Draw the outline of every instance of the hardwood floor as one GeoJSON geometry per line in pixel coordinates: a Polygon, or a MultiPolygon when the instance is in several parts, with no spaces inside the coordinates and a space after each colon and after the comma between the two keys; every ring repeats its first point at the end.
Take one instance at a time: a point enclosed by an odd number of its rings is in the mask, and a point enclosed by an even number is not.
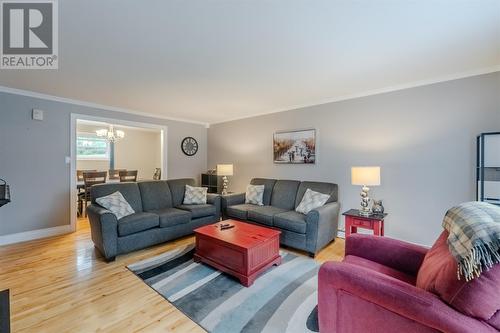
{"type": "MultiPolygon", "coordinates": [[[[81,218],[78,222],[78,229],[76,233],[34,241],[0,247],[0,290],[9,288],[11,292],[11,332],[73,332],[205,332],[201,328],[144,283],[126,268],[128,264],[159,254],[183,244],[194,242],[192,236],[125,255],[118,256],[116,262],[105,263],[93,246],[90,236],[90,228],[87,220],[81,218]]],[[[344,254],[344,240],[338,239],[315,256],[318,263],[330,260],[341,260],[344,254]]]]}

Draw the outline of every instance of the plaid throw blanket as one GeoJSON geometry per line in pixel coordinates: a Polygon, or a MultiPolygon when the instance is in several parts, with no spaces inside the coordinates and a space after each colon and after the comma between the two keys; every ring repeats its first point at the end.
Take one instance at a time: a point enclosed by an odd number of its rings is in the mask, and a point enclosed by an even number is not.
{"type": "Polygon", "coordinates": [[[447,211],[443,221],[443,227],[449,232],[449,236],[447,240],[450,251],[458,263],[458,269],[457,274],[459,280],[462,275],[467,282],[476,277],[479,277],[483,271],[486,271],[494,265],[500,263],[500,207],[484,202],[467,202],[454,207],[447,211]]]}

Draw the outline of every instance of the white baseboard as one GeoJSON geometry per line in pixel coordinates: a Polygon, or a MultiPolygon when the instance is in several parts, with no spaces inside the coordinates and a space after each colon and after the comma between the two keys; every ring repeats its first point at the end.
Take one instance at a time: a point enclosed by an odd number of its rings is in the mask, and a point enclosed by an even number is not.
{"type": "Polygon", "coordinates": [[[48,228],[29,231],[18,233],[0,236],[0,246],[22,242],[43,238],[64,234],[69,233],[73,231],[71,225],[64,225],[60,226],[48,228]]]}
{"type": "Polygon", "coordinates": [[[344,239],[345,239],[345,232],[341,230],[338,230],[337,237],[344,239]]]}

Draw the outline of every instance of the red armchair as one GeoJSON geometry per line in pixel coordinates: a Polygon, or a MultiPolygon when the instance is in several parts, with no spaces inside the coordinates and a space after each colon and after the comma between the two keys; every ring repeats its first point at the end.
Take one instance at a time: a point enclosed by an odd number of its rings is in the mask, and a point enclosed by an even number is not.
{"type": "Polygon", "coordinates": [[[474,333],[485,332],[498,332],[495,323],[497,319],[493,318],[493,323],[463,314],[450,306],[433,293],[415,286],[417,275],[428,249],[423,247],[388,238],[357,234],[353,234],[346,239],[346,255],[343,262],[328,262],[322,265],[319,272],[318,303],[319,326],[322,333],[348,333],[369,332],[378,333],[403,332],[407,333],[440,332],[474,333]]]}

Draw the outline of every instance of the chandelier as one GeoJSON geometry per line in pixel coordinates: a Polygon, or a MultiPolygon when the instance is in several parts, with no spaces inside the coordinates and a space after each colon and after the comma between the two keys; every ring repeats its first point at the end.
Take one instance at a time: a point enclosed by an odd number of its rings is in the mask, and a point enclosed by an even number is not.
{"type": "Polygon", "coordinates": [[[125,134],[124,131],[120,130],[115,130],[113,126],[114,125],[109,125],[109,129],[102,129],[96,130],[96,133],[98,137],[102,137],[106,138],[109,142],[115,142],[119,140],[124,138],[125,134]]]}

